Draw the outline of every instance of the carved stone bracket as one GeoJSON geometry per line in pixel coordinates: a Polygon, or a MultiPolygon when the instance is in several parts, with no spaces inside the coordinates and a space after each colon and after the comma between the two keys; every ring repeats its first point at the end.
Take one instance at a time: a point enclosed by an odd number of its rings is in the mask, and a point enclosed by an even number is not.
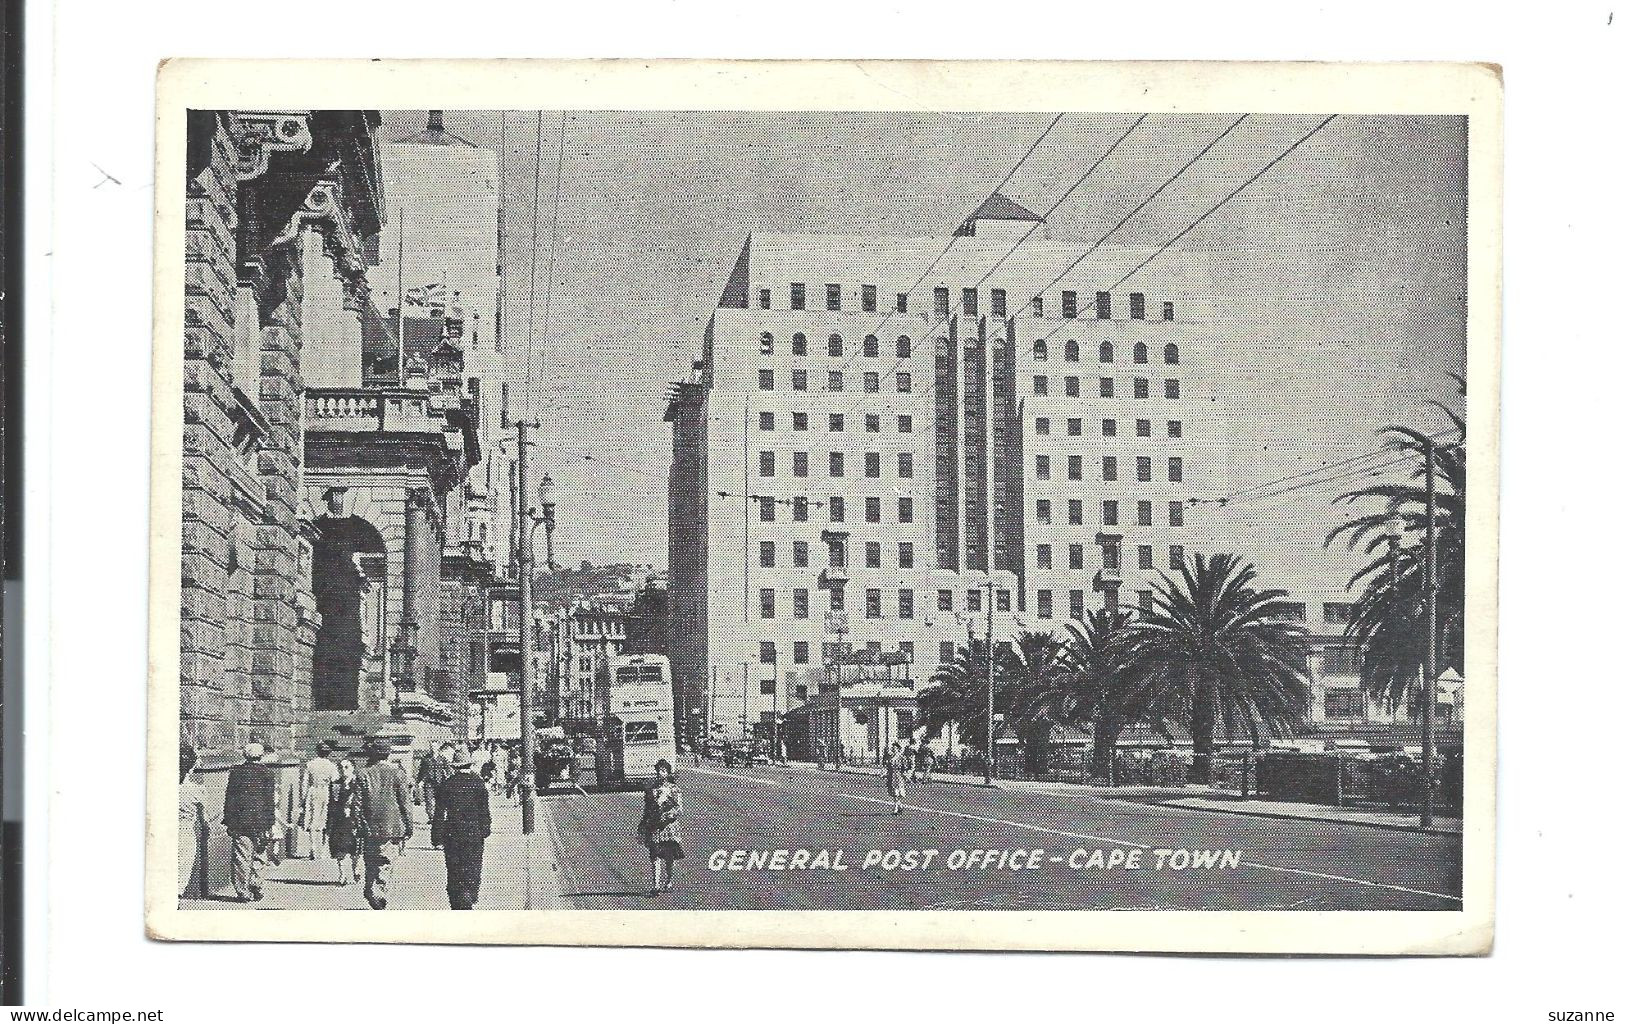
{"type": "Polygon", "coordinates": [[[324,250],[333,262],[335,272],[346,291],[346,308],[361,311],[370,297],[365,254],[354,232],[342,199],[341,186],[335,178],[324,178],[316,183],[308,193],[301,209],[295,212],[280,234],[272,240],[268,248],[274,250],[293,244],[306,226],[320,228],[324,237],[324,250]]]}
{"type": "Polygon", "coordinates": [[[282,111],[240,112],[231,115],[231,123],[238,149],[237,174],[239,182],[260,178],[268,171],[272,154],[280,152],[308,153],[314,144],[310,123],[310,111],[282,111]]]}

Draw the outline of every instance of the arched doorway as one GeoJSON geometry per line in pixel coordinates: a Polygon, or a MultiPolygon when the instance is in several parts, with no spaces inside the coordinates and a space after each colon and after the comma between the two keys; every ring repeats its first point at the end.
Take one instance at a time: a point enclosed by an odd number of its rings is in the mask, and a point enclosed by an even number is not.
{"type": "Polygon", "coordinates": [[[312,583],[321,623],[316,636],[313,661],[312,702],[316,711],[352,711],[360,709],[363,677],[373,671],[382,654],[384,574],[386,551],[382,537],[372,524],[359,517],[320,517],[315,524],[321,536],[313,549],[312,583]]]}

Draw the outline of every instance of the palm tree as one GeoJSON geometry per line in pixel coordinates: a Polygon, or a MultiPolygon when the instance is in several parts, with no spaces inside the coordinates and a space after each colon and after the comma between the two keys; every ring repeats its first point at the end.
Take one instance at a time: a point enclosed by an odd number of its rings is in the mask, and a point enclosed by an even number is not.
{"type": "MultiPolygon", "coordinates": [[[[1345,634],[1362,649],[1361,672],[1363,688],[1393,711],[1403,704],[1414,715],[1421,711],[1420,669],[1425,663],[1426,633],[1424,600],[1426,505],[1425,481],[1429,435],[1406,426],[1387,426],[1384,447],[1412,464],[1407,482],[1372,486],[1340,495],[1339,503],[1381,502],[1375,510],[1349,519],[1328,533],[1326,545],[1345,538],[1349,551],[1361,547],[1370,560],[1350,578],[1349,589],[1363,585],[1345,634]],[[1396,551],[1389,555],[1389,521],[1398,524],[1402,536],[1396,551]]],[[[1442,666],[1463,670],[1465,618],[1465,506],[1466,484],[1465,425],[1462,416],[1434,402],[1450,418],[1458,439],[1433,444],[1437,570],[1437,614],[1442,666]]]]}
{"type": "Polygon", "coordinates": [[[1070,702],[1063,717],[1067,724],[1093,726],[1092,776],[1110,781],[1114,772],[1116,744],[1124,729],[1137,724],[1149,724],[1166,733],[1169,720],[1180,715],[1169,699],[1171,689],[1130,673],[1126,658],[1128,629],[1133,617],[1126,611],[1100,609],[1089,613],[1080,626],[1068,623],[1067,660],[1070,671],[1070,702]]]}
{"type": "Polygon", "coordinates": [[[1053,727],[1064,722],[1072,696],[1071,675],[1066,660],[1066,648],[1060,639],[1048,633],[1023,630],[1012,645],[1001,648],[996,662],[998,690],[1008,691],[1008,720],[1021,743],[1027,776],[1035,779],[1047,772],[1053,727]]]}
{"type": "Polygon", "coordinates": [[[957,727],[962,742],[978,748],[985,743],[987,715],[987,649],[985,643],[971,639],[968,644],[956,647],[952,661],[940,666],[933,675],[929,684],[918,695],[918,723],[930,736],[951,725],[957,727]]]}
{"type": "Polygon", "coordinates": [[[1253,589],[1256,569],[1233,554],[1196,555],[1181,565],[1177,581],[1163,573],[1154,587],[1153,608],[1126,628],[1127,670],[1165,688],[1188,707],[1194,756],[1188,779],[1196,784],[1209,782],[1216,729],[1221,723],[1228,738],[1243,724],[1257,745],[1261,726],[1272,735],[1286,734],[1302,725],[1311,699],[1307,671],[1308,644],[1302,627],[1284,620],[1286,591],[1253,589]]]}

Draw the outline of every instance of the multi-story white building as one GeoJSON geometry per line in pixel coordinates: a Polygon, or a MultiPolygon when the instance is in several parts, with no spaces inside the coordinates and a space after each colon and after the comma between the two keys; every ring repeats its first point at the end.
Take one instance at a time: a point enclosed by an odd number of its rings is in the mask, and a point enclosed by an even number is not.
{"type": "MultiPolygon", "coordinates": [[[[1226,477],[1210,425],[1216,414],[1199,370],[1216,342],[1199,299],[1215,292],[1171,257],[1158,259],[1110,291],[1146,254],[1127,250],[1056,242],[1038,216],[996,193],[959,230],[945,253],[941,239],[759,234],[748,239],[724,290],[691,378],[674,386],[666,416],[673,425],[670,523],[672,659],[685,700],[708,699],[715,722],[762,723],[831,689],[825,665],[840,643],[905,658],[885,671],[922,684],[971,632],[985,636],[989,591],[1000,640],[1019,628],[1056,629],[1090,609],[1147,600],[1152,578],[1194,545],[1184,514],[1188,496],[1221,492],[1226,477]]],[[[843,742],[861,749],[907,725],[909,701],[883,701],[880,721],[843,722],[843,742]]]]}

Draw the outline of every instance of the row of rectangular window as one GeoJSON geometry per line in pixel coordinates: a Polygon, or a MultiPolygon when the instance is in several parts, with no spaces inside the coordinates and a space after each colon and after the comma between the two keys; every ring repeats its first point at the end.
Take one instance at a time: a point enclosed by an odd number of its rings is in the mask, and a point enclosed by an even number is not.
{"type": "MultiPolygon", "coordinates": [[[[1068,592],[1069,618],[1082,621],[1088,613],[1088,595],[1086,591],[1075,589],[1068,592]]],[[[1037,617],[1041,619],[1052,619],[1054,615],[1053,591],[1045,589],[1035,590],[1035,608],[1037,617]]],[[[1137,605],[1142,614],[1150,614],[1154,609],[1154,592],[1147,590],[1137,591],[1137,605]]],[[[1118,587],[1109,587],[1104,590],[1103,606],[1109,611],[1116,611],[1118,607],[1118,587]]]]}
{"type": "MultiPolygon", "coordinates": [[[[830,334],[825,348],[830,357],[843,357],[845,353],[844,339],[839,333],[830,334]]],[[[798,332],[791,336],[791,355],[801,357],[808,356],[808,343],[806,335],[798,332]]],[[[876,335],[870,334],[863,339],[862,352],[865,357],[876,358],[880,356],[880,341],[876,335]]],[[[763,355],[774,355],[776,345],[775,336],[770,332],[762,332],[759,341],[759,352],[763,355]]],[[[912,353],[912,340],[906,336],[900,336],[896,339],[894,351],[897,358],[908,358],[912,353]]]]}
{"type": "MultiPolygon", "coordinates": [[[[1064,289],[1061,294],[1061,314],[1063,319],[1076,319],[1079,313],[1078,292],[1064,289]]],[[[1008,297],[1005,289],[995,288],[990,290],[990,316],[1002,318],[1007,315],[1008,297]]],[[[979,315],[979,291],[975,288],[962,288],[960,306],[964,313],[973,316],[979,315]]],[[[873,285],[861,285],[859,295],[860,307],[863,312],[877,312],[878,288],[873,285]]],[[[951,292],[949,288],[938,285],[933,291],[935,313],[940,318],[948,317],[951,292]]],[[[843,288],[838,284],[825,284],[825,310],[842,311],[843,288]]],[[[1093,305],[1097,319],[1111,320],[1111,292],[1097,291],[1093,305]]],[[[790,287],[790,309],[803,311],[806,307],[806,285],[801,282],[791,282],[790,287]]],[[[1130,295],[1130,319],[1146,319],[1145,295],[1133,291],[1130,295]]],[[[758,289],[758,306],[763,309],[772,309],[772,289],[763,287],[758,289]]],[[[908,313],[908,293],[895,293],[894,313],[908,313]]],[[[1041,295],[1032,297],[1028,307],[1034,317],[1043,318],[1043,299],[1041,295]]],[[[1162,305],[1162,320],[1174,320],[1174,303],[1166,300],[1162,305]]]]}
{"type": "MultiPolygon", "coordinates": [[[[758,564],[763,568],[777,568],[778,542],[771,540],[759,541],[758,564]]],[[[915,551],[913,542],[903,541],[897,543],[896,556],[896,568],[911,569],[915,567],[915,551]]],[[[878,541],[865,541],[864,546],[864,560],[865,568],[875,569],[882,568],[882,544],[878,541]]],[[[794,568],[809,568],[810,542],[798,540],[791,542],[792,564],[794,568]]],[[[828,544],[830,568],[846,568],[846,543],[842,541],[832,541],[828,544]]]]}
{"type": "MultiPolygon", "coordinates": [[[[1049,436],[1051,432],[1051,418],[1041,416],[1034,419],[1034,434],[1041,436],[1049,436]]],[[[1136,437],[1152,437],[1152,420],[1142,418],[1136,420],[1136,437]]],[[[1107,418],[1101,421],[1102,425],[1101,434],[1105,437],[1118,437],[1117,419],[1107,418]]],[[[1177,439],[1183,437],[1182,420],[1168,420],[1166,424],[1167,437],[1177,439]]],[[[1075,417],[1067,419],[1067,436],[1082,436],[1082,419],[1075,417]]]]}
{"type": "MultiPolygon", "coordinates": [[[[1107,499],[1101,502],[1100,524],[1110,526],[1119,525],[1119,500],[1107,499]]],[[[1035,501],[1035,517],[1038,525],[1054,525],[1052,499],[1040,498],[1035,501]]],[[[831,496],[826,503],[830,523],[846,522],[845,499],[841,496],[831,496]]],[[[900,496],[897,500],[897,523],[906,525],[914,522],[914,499],[900,496]]],[[[810,514],[810,501],[805,497],[790,498],[793,522],[808,522],[810,514]]],[[[1174,500],[1167,503],[1167,526],[1184,527],[1184,503],[1174,500]]],[[[1070,498],[1067,502],[1067,525],[1083,526],[1083,500],[1070,498]]],[[[1139,499],[1136,503],[1137,525],[1152,527],[1153,501],[1139,499]]],[[[865,522],[881,523],[881,497],[865,497],[865,522]]],[[[760,521],[766,523],[777,522],[777,500],[758,500],[760,521]]]]}
{"type": "MultiPolygon", "coordinates": [[[[908,587],[896,591],[894,604],[897,619],[911,620],[916,617],[916,592],[908,587]]],[[[863,612],[866,619],[877,620],[885,617],[883,590],[879,588],[865,588],[863,612]]],[[[760,588],[758,596],[758,618],[766,620],[777,619],[777,591],[772,588],[760,588]]],[[[1081,588],[1068,591],[1068,611],[1071,618],[1081,620],[1087,615],[1088,592],[1081,588]]],[[[1039,588],[1035,593],[1035,609],[1038,619],[1054,618],[1054,591],[1039,588]]],[[[803,620],[810,619],[810,591],[806,588],[792,589],[793,618],[803,620]]],[[[1148,614],[1154,610],[1155,596],[1152,590],[1137,591],[1137,603],[1141,611],[1148,614]]],[[[774,641],[761,641],[760,657],[763,663],[774,663],[778,657],[774,641]]],[[[830,611],[835,612],[845,611],[844,590],[830,590],[830,611]]],[[[952,591],[940,591],[938,603],[939,611],[952,611],[952,591]]],[[[1105,590],[1105,604],[1108,609],[1116,610],[1118,589],[1113,587],[1105,590]]],[[[949,661],[953,656],[953,642],[941,641],[942,660],[949,661]]],[[[971,612],[980,611],[980,592],[971,590],[967,596],[977,598],[971,612]]],[[[825,643],[825,660],[829,661],[837,646],[825,643]]],[[[806,651],[796,650],[796,663],[805,663],[806,651]]],[[[1002,603],[1008,611],[1009,592],[1001,591],[1002,603]]]]}
{"type": "MultiPolygon", "coordinates": [[[[760,588],[758,598],[758,613],[760,619],[774,619],[777,615],[777,591],[773,588],[760,588]]],[[[806,588],[793,588],[792,593],[792,616],[797,619],[810,619],[810,591],[806,588]]],[[[868,587],[865,591],[864,604],[864,617],[870,619],[883,618],[881,589],[868,587]]],[[[913,619],[915,615],[914,590],[905,588],[897,590],[896,603],[897,617],[901,619],[913,619]]],[[[844,588],[833,588],[828,591],[829,597],[829,612],[840,612],[845,610],[845,599],[844,588]]]]}
{"type": "MultiPolygon", "coordinates": [[[[777,414],[771,411],[759,411],[758,416],[758,430],[763,431],[775,431],[778,423],[777,414]]],[[[828,413],[827,428],[829,432],[845,432],[845,413],[828,413]]],[[[807,431],[809,427],[809,413],[796,411],[791,413],[791,423],[793,431],[807,431]]],[[[881,433],[881,418],[879,414],[869,413],[864,417],[864,428],[867,433],[881,433]]],[[[913,433],[913,416],[908,414],[901,414],[896,417],[896,428],[898,433],[913,433]]]]}
{"type": "MultiPolygon", "coordinates": [[[[758,466],[758,476],[765,478],[776,477],[777,469],[776,452],[772,450],[759,451],[758,466]]],[[[914,452],[897,452],[897,475],[901,478],[914,478],[914,452]]],[[[805,479],[809,474],[809,452],[792,452],[792,476],[805,479]]],[[[864,474],[866,478],[877,479],[881,477],[881,453],[864,453],[864,474]]],[[[828,456],[828,475],[832,478],[842,478],[845,474],[845,452],[830,452],[828,456]]]]}
{"type": "MultiPolygon", "coordinates": [[[[826,503],[830,523],[842,523],[846,522],[845,498],[841,496],[831,496],[826,503]]],[[[900,496],[897,500],[897,523],[902,524],[912,524],[914,520],[914,498],[900,496]]],[[[808,522],[810,501],[805,497],[790,498],[793,522],[808,522]]],[[[871,523],[881,523],[881,497],[865,497],[865,521],[871,523]]],[[[760,522],[767,523],[776,522],[777,500],[758,500],[760,522]]]]}
{"type": "MultiPolygon", "coordinates": [[[[1104,568],[1120,572],[1120,549],[1116,541],[1110,541],[1102,545],[1104,568]]],[[[1035,546],[1035,563],[1038,570],[1054,570],[1052,544],[1040,543],[1035,546]]],[[[1073,543],[1068,546],[1068,570],[1085,570],[1085,544],[1073,543]]],[[[1141,570],[1155,569],[1153,547],[1149,545],[1137,545],[1138,565],[1141,570]]],[[[1184,565],[1184,545],[1170,545],[1168,549],[1168,568],[1177,569],[1184,565]]]]}
{"type": "MultiPolygon", "coordinates": [[[[1346,625],[1352,621],[1356,606],[1348,602],[1324,602],[1322,608],[1324,623],[1331,625],[1346,625]]],[[[1307,622],[1307,604],[1303,602],[1276,602],[1274,618],[1281,621],[1307,622]]]]}
{"type": "MultiPolygon", "coordinates": [[[[1068,339],[1063,346],[1063,359],[1067,362],[1080,362],[1080,349],[1077,339],[1068,339]]],[[[1110,364],[1115,362],[1115,347],[1111,341],[1101,341],[1098,348],[1098,359],[1100,363],[1110,364]]],[[[1132,349],[1132,361],[1136,364],[1149,364],[1149,347],[1143,342],[1137,342],[1132,349]]],[[[1163,354],[1165,365],[1177,365],[1181,362],[1178,345],[1173,343],[1164,344],[1163,354]]],[[[1048,361],[1048,344],[1044,339],[1038,339],[1033,343],[1031,351],[1034,361],[1048,361]]]]}
{"type": "MultiPolygon", "coordinates": [[[[779,661],[776,641],[760,641],[759,663],[771,665],[779,661]]],[[[810,641],[793,641],[792,646],[792,658],[794,664],[808,664],[811,650],[810,641]]],[[[827,641],[822,644],[822,664],[832,664],[840,652],[839,645],[827,641]]],[[[901,641],[898,645],[899,652],[910,662],[914,661],[915,647],[913,641],[901,641]]],[[[772,694],[777,690],[776,679],[761,680],[761,693],[772,694]]],[[[796,690],[798,699],[806,699],[808,686],[797,685],[796,690]]],[[[877,641],[870,641],[867,648],[878,654],[883,646],[877,641]]],[[[820,683],[820,692],[826,692],[826,687],[820,683]]],[[[950,659],[952,653],[950,644],[950,659]]]]}
{"type": "MultiPolygon", "coordinates": [[[[1064,397],[1081,397],[1081,382],[1079,377],[1068,376],[1064,378],[1064,397]]],[[[1050,379],[1047,375],[1034,375],[1032,383],[1033,395],[1038,396],[1048,396],[1050,379]]],[[[1145,378],[1133,378],[1134,398],[1139,399],[1149,399],[1150,381],[1145,378]]],[[[1115,378],[1103,377],[1099,379],[1099,398],[1115,398],[1115,378]]],[[[1180,381],[1176,379],[1167,379],[1163,382],[1166,399],[1176,400],[1180,398],[1180,381]]]]}
{"type": "MultiPolygon", "coordinates": [[[[1113,498],[1101,501],[1100,525],[1114,526],[1119,524],[1119,502],[1113,498]]],[[[1039,525],[1053,525],[1052,500],[1040,497],[1035,504],[1035,516],[1039,525]]],[[[1182,527],[1184,523],[1184,503],[1170,500],[1167,504],[1167,526],[1182,527]]],[[[1083,502],[1079,499],[1070,499],[1067,503],[1068,525],[1083,525],[1083,502]]],[[[1141,526],[1152,526],[1153,501],[1141,500],[1137,502],[1137,523],[1141,526]]]]}
{"type": "MultiPolygon", "coordinates": [[[[1104,455],[1101,461],[1101,480],[1108,482],[1118,481],[1118,460],[1116,456],[1104,455]]],[[[1051,480],[1051,457],[1047,455],[1035,455],[1034,474],[1039,481],[1051,480]]],[[[1149,482],[1152,478],[1152,459],[1147,456],[1138,456],[1136,460],[1136,479],[1141,482],[1149,482]]],[[[1168,482],[1183,482],[1183,458],[1175,456],[1167,459],[1168,482]]],[[[1067,459],[1067,480],[1083,480],[1082,455],[1069,455],[1067,459]]]]}
{"type": "MultiPolygon", "coordinates": [[[[911,588],[898,588],[895,602],[899,618],[910,619],[915,618],[916,604],[916,592],[911,588]]],[[[777,618],[777,589],[759,588],[758,597],[759,617],[765,619],[777,618]]],[[[808,588],[792,588],[791,593],[793,618],[810,619],[810,592],[808,588]]],[[[882,592],[881,588],[865,588],[865,618],[877,619],[883,617],[881,608],[882,592]]],[[[953,612],[955,604],[955,591],[941,588],[937,593],[937,610],[944,612],[953,612]]],[[[973,613],[983,611],[982,590],[972,589],[965,592],[965,610],[973,613]]],[[[829,589],[829,612],[843,612],[846,606],[844,588],[829,589]]],[[[1001,612],[1011,611],[1012,594],[1010,590],[1001,588],[995,591],[995,609],[1001,612]]]]}
{"type": "MultiPolygon", "coordinates": [[[[839,370],[830,370],[826,379],[826,392],[845,392],[845,373],[839,370]]],[[[881,374],[876,371],[865,371],[862,376],[864,393],[875,394],[880,393],[881,374]]],[[[912,393],[912,374],[906,371],[897,371],[893,376],[896,393],[912,393]]],[[[763,368],[759,370],[758,388],[763,391],[775,391],[775,373],[773,369],[763,368]]],[[[791,390],[804,392],[808,390],[806,370],[791,370],[791,390]]]]}

